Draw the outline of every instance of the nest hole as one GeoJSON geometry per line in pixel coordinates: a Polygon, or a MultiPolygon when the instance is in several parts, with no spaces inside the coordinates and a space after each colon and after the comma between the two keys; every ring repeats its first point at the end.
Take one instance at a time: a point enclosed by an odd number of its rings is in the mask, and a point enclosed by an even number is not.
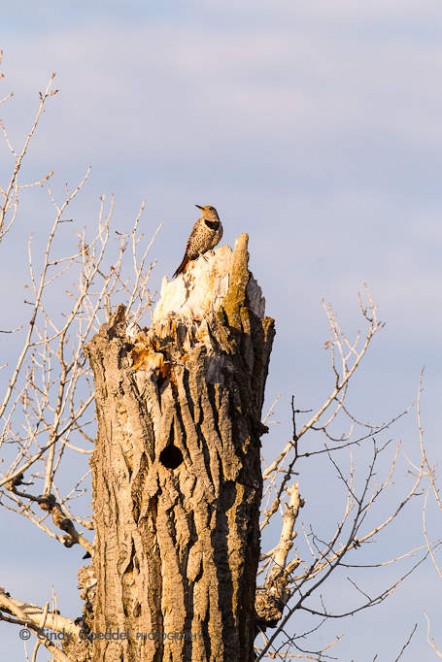
{"type": "Polygon", "coordinates": [[[168,445],[160,454],[159,459],[162,464],[165,468],[171,469],[175,469],[180,466],[183,461],[183,455],[179,448],[173,445],[168,445]]]}

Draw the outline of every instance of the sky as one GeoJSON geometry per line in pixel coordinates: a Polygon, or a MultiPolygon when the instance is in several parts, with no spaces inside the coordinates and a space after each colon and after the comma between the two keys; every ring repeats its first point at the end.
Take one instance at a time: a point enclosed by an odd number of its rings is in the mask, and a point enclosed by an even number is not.
{"type": "MultiPolygon", "coordinates": [[[[357,376],[352,402],[360,416],[381,422],[389,418],[415,400],[421,368],[426,366],[422,407],[427,449],[435,465],[441,461],[440,430],[442,420],[441,281],[442,61],[442,5],[434,0],[372,0],[369,4],[350,0],[273,0],[195,0],[187,2],[49,2],[10,4],[1,0],[3,61],[0,98],[13,89],[14,98],[0,109],[13,140],[22,141],[31,123],[38,97],[54,70],[59,92],[48,105],[24,173],[31,181],[54,169],[53,190],[61,196],[65,182],[75,185],[90,165],[93,172],[73,211],[79,227],[95,223],[100,194],[115,195],[115,226],[126,231],[145,199],[144,230],[148,237],[163,223],[152,253],[157,261],[151,286],[158,290],[162,277],[174,272],[196,215],[195,204],[212,204],[218,209],[224,225],[224,240],[231,244],[244,231],[250,234],[251,269],[262,288],[277,330],[267,387],[267,406],[279,395],[271,433],[262,443],[267,458],[290,436],[290,398],[293,393],[302,408],[319,407],[332,385],[324,343],[329,334],[321,300],[331,302],[350,336],[360,328],[357,294],[367,282],[386,324],[357,376]]],[[[426,639],[424,609],[428,610],[440,642],[440,580],[432,566],[424,566],[391,602],[338,626],[348,632],[337,653],[340,660],[391,660],[397,655],[414,622],[419,628],[403,660],[435,659],[426,639]]],[[[12,593],[38,603],[47,600],[54,583],[67,612],[76,610],[74,553],[46,540],[26,522],[1,512],[1,528],[14,527],[15,537],[0,548],[0,566],[7,574],[12,593]],[[36,572],[28,563],[28,548],[33,547],[36,572]]],[[[24,225],[12,236],[1,268],[0,294],[3,300],[21,274],[27,234],[44,232],[48,212],[41,196],[32,207],[24,207],[24,225]]],[[[328,497],[327,488],[308,466],[299,478],[301,492],[320,505],[328,497]]],[[[413,455],[417,438],[417,423],[412,412],[391,433],[413,455]]],[[[14,662],[22,659],[22,645],[12,627],[0,624],[2,648],[14,662]]],[[[403,551],[421,537],[418,507],[403,521],[403,551]]],[[[19,302],[3,312],[2,324],[12,328],[24,315],[19,302]]],[[[4,146],[0,147],[1,183],[11,164],[4,146]]],[[[441,520],[434,514],[435,536],[441,520]]]]}

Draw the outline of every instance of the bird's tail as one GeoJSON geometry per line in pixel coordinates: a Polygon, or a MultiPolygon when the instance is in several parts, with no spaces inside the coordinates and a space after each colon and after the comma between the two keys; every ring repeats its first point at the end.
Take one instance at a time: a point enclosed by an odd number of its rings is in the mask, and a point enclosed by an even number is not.
{"type": "Polygon", "coordinates": [[[187,265],[190,261],[190,260],[187,254],[185,254],[181,263],[173,275],[173,279],[174,278],[184,271],[187,265]]]}

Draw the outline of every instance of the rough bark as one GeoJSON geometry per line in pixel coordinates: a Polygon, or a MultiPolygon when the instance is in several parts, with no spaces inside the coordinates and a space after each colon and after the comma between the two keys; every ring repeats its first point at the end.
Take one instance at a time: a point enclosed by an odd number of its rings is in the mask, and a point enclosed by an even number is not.
{"type": "Polygon", "coordinates": [[[94,640],[91,659],[109,662],[252,661],[255,632],[255,588],[259,549],[259,511],[262,488],[260,461],[261,411],[274,331],[273,320],[264,316],[264,299],[248,268],[247,235],[240,236],[233,251],[224,245],[207,259],[199,258],[176,281],[165,282],[150,328],[143,331],[128,327],[123,305],[85,348],[94,372],[98,434],[92,465],[96,539],[93,557],[96,591],[85,620],[94,640]]]}

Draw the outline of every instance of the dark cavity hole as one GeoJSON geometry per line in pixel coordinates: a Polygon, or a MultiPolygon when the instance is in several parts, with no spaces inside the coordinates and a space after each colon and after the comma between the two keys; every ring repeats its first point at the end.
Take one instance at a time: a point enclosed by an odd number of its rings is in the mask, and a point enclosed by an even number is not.
{"type": "Polygon", "coordinates": [[[169,445],[161,452],[159,458],[164,467],[171,469],[176,469],[183,461],[183,457],[182,453],[179,448],[173,445],[169,445]]]}

